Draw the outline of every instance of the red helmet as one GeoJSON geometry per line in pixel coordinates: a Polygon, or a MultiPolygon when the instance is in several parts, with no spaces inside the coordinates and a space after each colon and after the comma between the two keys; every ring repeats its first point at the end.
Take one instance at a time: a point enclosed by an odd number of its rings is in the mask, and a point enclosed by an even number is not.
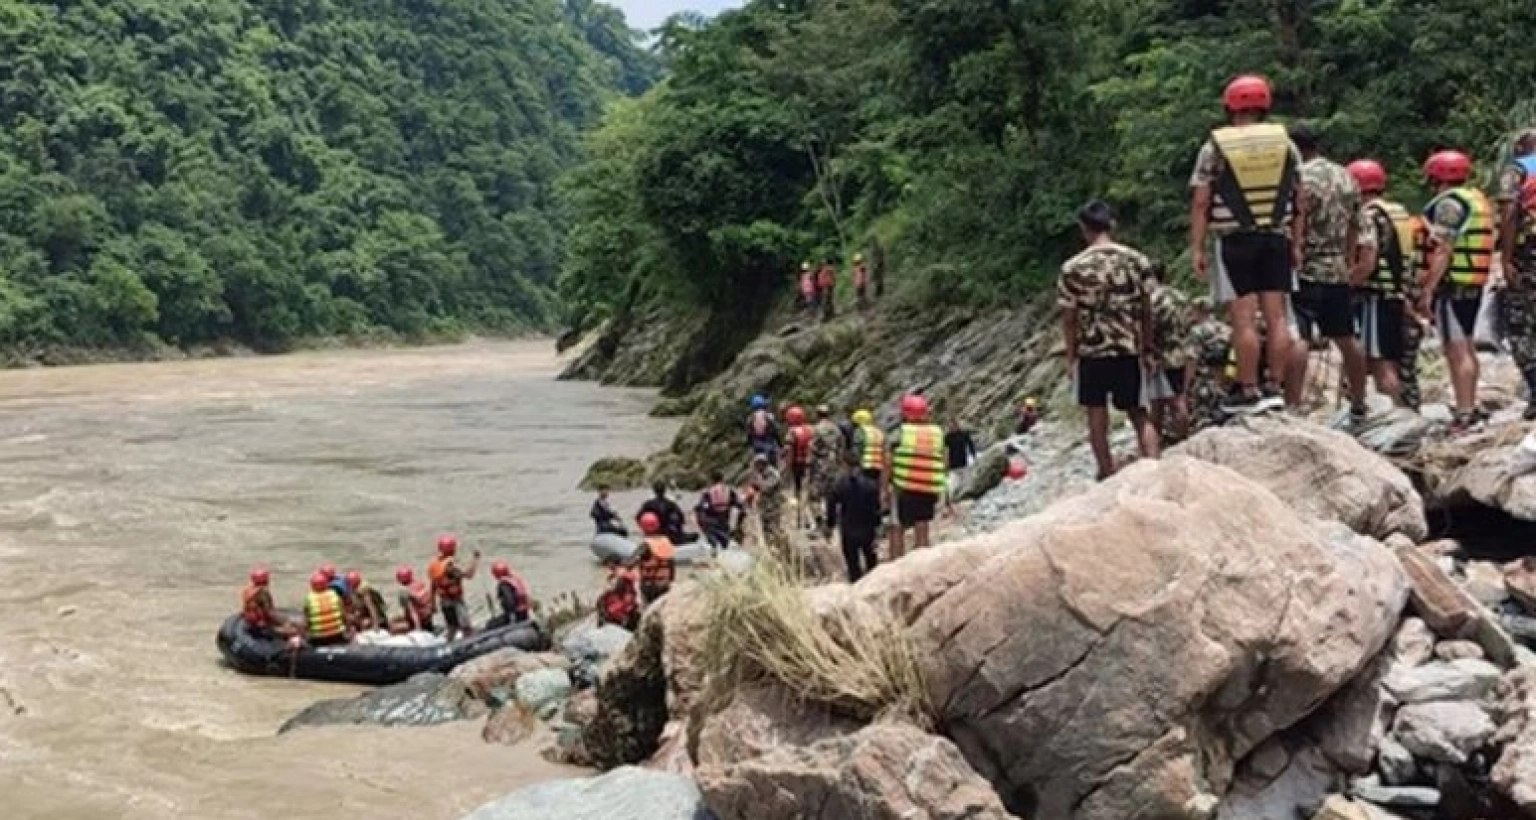
{"type": "Polygon", "coordinates": [[[495,561],[491,568],[493,577],[500,579],[509,576],[511,571],[509,565],[503,561],[495,561]]]}
{"type": "Polygon", "coordinates": [[[805,420],[805,414],[802,408],[798,406],[791,406],[786,412],[786,420],[792,425],[796,425],[803,424],[805,420]]]}
{"type": "Polygon", "coordinates": [[[1387,181],[1387,175],[1383,166],[1377,161],[1370,159],[1362,159],[1351,162],[1346,168],[1357,183],[1362,193],[1374,193],[1383,191],[1386,187],[1387,181]]]}
{"type": "Polygon", "coordinates": [[[444,535],[439,538],[437,544],[437,548],[440,555],[447,556],[452,556],[456,553],[457,543],[456,538],[451,535],[444,535]]]}
{"type": "Polygon", "coordinates": [[[337,573],[336,567],[330,563],[324,563],[318,567],[317,574],[323,576],[328,582],[336,577],[337,573]]]}
{"type": "Polygon", "coordinates": [[[251,582],[258,586],[265,586],[269,584],[270,580],[270,575],[269,570],[263,567],[258,567],[251,570],[249,577],[251,582]]]}
{"type": "Polygon", "coordinates": [[[901,410],[904,421],[917,421],[925,419],[929,411],[928,401],[925,397],[915,394],[908,394],[901,399],[901,410]]]}
{"type": "Polygon", "coordinates": [[[1223,97],[1224,106],[1230,112],[1255,111],[1266,112],[1272,107],[1272,95],[1269,83],[1262,77],[1255,75],[1242,75],[1231,81],[1226,87],[1223,97]]]}
{"type": "Polygon", "coordinates": [[[322,591],[327,590],[330,580],[326,575],[321,572],[316,572],[310,577],[309,584],[312,591],[322,591]]]}
{"type": "Polygon", "coordinates": [[[349,589],[356,590],[361,584],[362,578],[359,571],[351,570],[345,573],[345,581],[349,589]]]}
{"type": "Polygon", "coordinates": [[[661,523],[658,517],[652,512],[646,512],[639,516],[639,524],[642,531],[646,534],[656,534],[661,529],[661,523]]]}
{"type": "Polygon", "coordinates": [[[1464,183],[1471,175],[1471,160],[1465,153],[1455,150],[1444,150],[1432,154],[1425,163],[1424,170],[1426,176],[1432,181],[1442,183],[1464,183]]]}
{"type": "Polygon", "coordinates": [[[402,585],[410,585],[414,579],[414,574],[412,568],[408,566],[400,566],[395,573],[395,577],[398,583],[402,585]]]}

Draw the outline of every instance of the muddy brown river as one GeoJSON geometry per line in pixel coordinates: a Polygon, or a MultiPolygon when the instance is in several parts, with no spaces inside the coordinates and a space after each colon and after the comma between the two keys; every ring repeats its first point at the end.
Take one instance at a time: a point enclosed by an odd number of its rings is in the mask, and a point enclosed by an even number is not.
{"type": "MultiPolygon", "coordinates": [[[[0,372],[0,818],[252,818],[292,820],[357,816],[447,820],[520,785],[567,773],[540,758],[534,746],[485,745],[474,722],[425,729],[323,728],[273,736],[281,722],[316,699],[353,694],[357,688],[239,675],[221,666],[213,638],[218,622],[234,610],[249,568],[269,564],[280,605],[298,603],[312,568],[326,559],[392,589],[394,566],[412,562],[421,573],[439,532],[456,532],[463,547],[510,560],[538,594],[591,587],[597,576],[587,550],[589,497],[574,487],[591,460],[608,454],[641,455],[664,444],[674,426],[645,416],[650,394],[553,380],[559,366],[547,341],[404,350],[328,352],[277,357],[0,372]]],[[[470,588],[478,600],[489,587],[482,576],[470,588]]],[[[627,496],[620,509],[631,512],[640,496],[627,496]]]]}

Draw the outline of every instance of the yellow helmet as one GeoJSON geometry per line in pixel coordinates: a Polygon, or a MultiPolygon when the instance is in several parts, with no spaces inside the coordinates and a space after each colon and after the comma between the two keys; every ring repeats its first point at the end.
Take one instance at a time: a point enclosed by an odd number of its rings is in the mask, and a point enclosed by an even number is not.
{"type": "Polygon", "coordinates": [[[859,263],[863,262],[863,257],[862,253],[856,253],[853,258],[854,263],[859,263]]]}
{"type": "Polygon", "coordinates": [[[1037,406],[1037,401],[1035,397],[1031,396],[1026,398],[1024,402],[1024,407],[1028,409],[1035,409],[1037,406]]]}
{"type": "Polygon", "coordinates": [[[866,409],[858,409],[852,415],[852,421],[858,425],[866,425],[871,424],[873,420],[872,413],[866,409]]]}

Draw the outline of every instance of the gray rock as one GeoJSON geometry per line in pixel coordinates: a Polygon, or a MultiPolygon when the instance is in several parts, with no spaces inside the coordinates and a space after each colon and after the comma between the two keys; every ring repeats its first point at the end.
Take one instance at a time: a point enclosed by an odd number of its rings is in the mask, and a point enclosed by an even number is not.
{"type": "Polygon", "coordinates": [[[593,685],[607,661],[623,650],[632,637],[631,633],[621,627],[610,624],[599,626],[594,623],[576,628],[560,642],[560,650],[571,663],[571,678],[578,687],[587,688],[593,685]]]}
{"type": "Polygon", "coordinates": [[[572,681],[564,670],[556,669],[544,669],[526,673],[517,678],[515,686],[517,702],[531,712],[541,718],[550,717],[570,697],[572,690],[572,681]]]}
{"type": "Polygon", "coordinates": [[[481,806],[461,820],[615,820],[714,820],[713,816],[704,806],[698,789],[689,778],[627,766],[596,777],[562,780],[533,785],[481,806]]]}
{"type": "Polygon", "coordinates": [[[1352,796],[1371,803],[1392,808],[1433,808],[1440,803],[1440,791],[1426,787],[1399,787],[1383,786],[1368,782],[1363,779],[1351,785],[1350,792],[1352,796]]]}
{"type": "Polygon", "coordinates": [[[1419,666],[1395,665],[1388,673],[1382,684],[1400,703],[1409,704],[1436,701],[1457,701],[1480,700],[1493,693],[1502,674],[1500,669],[1487,661],[1469,658],[1455,661],[1438,661],[1419,666]]]}
{"type": "Polygon", "coordinates": [[[1381,686],[1390,658],[1384,651],[1346,686],[1338,691],[1303,723],[1302,727],[1312,742],[1335,767],[1351,774],[1364,774],[1369,771],[1378,746],[1385,735],[1391,709],[1397,704],[1381,686]]]}
{"type": "Polygon", "coordinates": [[[488,712],[488,708],[476,699],[463,681],[450,679],[438,673],[423,673],[401,683],[379,688],[356,697],[324,700],[311,705],[283,724],[278,730],[279,734],[298,728],[327,725],[425,726],[481,717],[488,712]]]}
{"type": "Polygon", "coordinates": [[[1493,737],[1496,727],[1487,713],[1476,704],[1456,701],[1443,701],[1406,705],[1399,710],[1395,722],[1394,733],[1400,743],[1417,757],[1440,762],[1463,764],[1469,755],[1481,747],[1493,737]]]}
{"type": "Polygon", "coordinates": [[[1403,620],[1391,642],[1391,649],[1395,658],[1403,665],[1417,666],[1426,662],[1432,657],[1435,644],[1435,636],[1426,623],[1421,618],[1411,617],[1403,620]]]}
{"type": "Polygon", "coordinates": [[[1253,752],[1240,768],[1227,795],[1222,799],[1215,815],[1215,820],[1288,820],[1301,816],[1309,816],[1320,808],[1337,778],[1336,770],[1318,749],[1307,747],[1288,755],[1278,740],[1272,738],[1253,752]],[[1282,764],[1275,772],[1276,763],[1282,764]]]}
{"type": "Polygon", "coordinates": [[[1444,661],[1452,661],[1466,659],[1485,659],[1485,652],[1479,644],[1473,641],[1463,640],[1450,640],[1438,643],[1435,648],[1435,658],[1444,661]]]}
{"type": "Polygon", "coordinates": [[[1510,597],[1506,588],[1504,571],[1499,565],[1484,561],[1469,561],[1462,568],[1463,577],[1462,586],[1473,598],[1486,606],[1495,607],[1510,597]]]}
{"type": "Polygon", "coordinates": [[[1380,773],[1382,782],[1390,786],[1405,785],[1412,782],[1418,773],[1417,763],[1411,752],[1393,738],[1388,737],[1383,739],[1378,749],[1377,760],[1377,768],[1380,773]]]}

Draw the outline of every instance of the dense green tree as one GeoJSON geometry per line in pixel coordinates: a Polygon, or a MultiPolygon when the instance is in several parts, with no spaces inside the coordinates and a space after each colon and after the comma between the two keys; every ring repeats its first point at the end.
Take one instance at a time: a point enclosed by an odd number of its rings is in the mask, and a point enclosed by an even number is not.
{"type": "Polygon", "coordinates": [[[0,344],[114,346],[154,341],[185,345],[231,339],[274,350],[304,336],[389,330],[415,336],[470,326],[500,329],[541,326],[551,318],[553,288],[569,223],[553,194],[554,182],[577,159],[580,133],[615,95],[641,93],[658,78],[659,60],[639,47],[617,10],[589,0],[445,0],[428,4],[395,0],[142,0],[0,3],[0,344]]]}

